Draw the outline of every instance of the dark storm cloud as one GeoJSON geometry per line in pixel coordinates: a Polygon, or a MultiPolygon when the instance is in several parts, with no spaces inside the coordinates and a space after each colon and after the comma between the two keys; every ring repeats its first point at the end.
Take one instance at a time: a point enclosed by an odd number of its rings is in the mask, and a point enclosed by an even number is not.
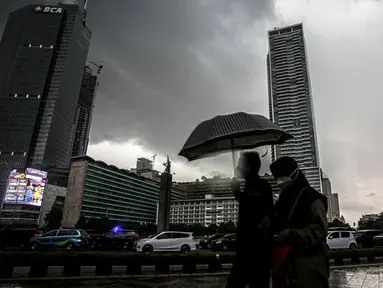
{"type": "MultiPolygon", "coordinates": [[[[148,148],[161,153],[168,153],[174,157],[194,127],[201,121],[216,115],[240,111],[257,112],[267,114],[267,95],[265,71],[265,57],[267,46],[266,32],[270,27],[267,22],[274,17],[274,2],[269,0],[195,0],[191,1],[163,0],[128,0],[89,0],[88,5],[88,23],[94,32],[89,57],[93,61],[104,61],[104,68],[100,81],[91,133],[91,143],[95,144],[106,140],[121,143],[136,137],[148,148]]],[[[12,1],[1,11],[2,21],[10,11],[27,4],[36,3],[36,1],[18,0],[12,1]]],[[[224,157],[216,161],[227,162],[231,158],[224,157]]],[[[191,165],[203,165],[198,162],[191,165]]]]}
{"type": "Polygon", "coordinates": [[[220,113],[228,113],[240,110],[266,112],[265,65],[264,51],[260,52],[260,45],[255,42],[258,36],[265,37],[267,26],[265,21],[273,16],[273,1],[268,0],[236,1],[223,0],[217,1],[117,1],[91,0],[88,6],[89,23],[94,32],[90,57],[95,60],[103,60],[105,65],[97,98],[91,136],[92,144],[106,139],[121,142],[138,137],[145,141],[147,147],[172,154],[176,154],[191,131],[200,121],[220,113]]]}

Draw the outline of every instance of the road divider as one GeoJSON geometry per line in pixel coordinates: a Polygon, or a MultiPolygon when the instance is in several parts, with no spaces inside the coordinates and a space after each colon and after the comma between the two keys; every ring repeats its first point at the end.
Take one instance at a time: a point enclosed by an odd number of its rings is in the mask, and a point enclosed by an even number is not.
{"type": "MultiPolygon", "coordinates": [[[[90,252],[86,251],[82,252],[54,252],[40,251],[36,252],[16,251],[2,251],[0,254],[0,280],[19,279],[32,279],[66,277],[124,277],[128,275],[134,276],[157,275],[189,274],[202,273],[214,273],[229,272],[236,253],[195,253],[187,255],[174,254],[157,254],[147,255],[140,253],[127,253],[90,252]]],[[[330,251],[329,256],[331,265],[357,264],[364,263],[374,263],[382,261],[383,249],[357,249],[353,250],[348,250],[330,251]]]]}

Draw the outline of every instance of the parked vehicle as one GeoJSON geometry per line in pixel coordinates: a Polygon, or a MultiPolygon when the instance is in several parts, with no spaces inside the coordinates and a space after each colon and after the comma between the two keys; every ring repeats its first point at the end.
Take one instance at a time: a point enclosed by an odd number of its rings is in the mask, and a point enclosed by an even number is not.
{"type": "Polygon", "coordinates": [[[211,249],[214,251],[224,251],[235,250],[236,246],[236,234],[228,234],[217,240],[213,240],[211,243],[211,249]]]}
{"type": "Polygon", "coordinates": [[[24,248],[29,247],[29,241],[31,237],[36,236],[43,234],[43,231],[35,228],[20,228],[12,227],[14,228],[4,227],[6,228],[0,230],[0,249],[13,248],[24,248]]]}
{"type": "Polygon", "coordinates": [[[136,251],[148,253],[155,252],[171,252],[171,251],[184,253],[186,254],[192,251],[196,250],[195,240],[190,232],[170,231],[166,231],[149,237],[144,239],[138,240],[136,247],[136,251]]]}
{"type": "Polygon", "coordinates": [[[351,231],[329,231],[327,237],[327,244],[329,249],[354,249],[358,247],[353,234],[351,231]]]}
{"type": "Polygon", "coordinates": [[[56,230],[50,231],[40,236],[36,236],[31,238],[29,242],[30,248],[33,250],[55,247],[58,248],[64,248],[67,250],[71,250],[77,248],[87,248],[89,241],[89,236],[84,230],[74,229],[60,229],[56,230]]]}
{"type": "Polygon", "coordinates": [[[381,230],[377,229],[367,229],[365,230],[358,230],[358,231],[354,233],[354,237],[357,243],[359,248],[370,248],[374,246],[373,239],[376,236],[380,235],[382,232],[381,230]]]}
{"type": "Polygon", "coordinates": [[[204,249],[211,249],[211,243],[213,240],[217,240],[222,238],[222,237],[226,235],[225,233],[219,233],[217,234],[211,235],[211,236],[204,240],[200,241],[200,247],[204,249]]]}
{"type": "Polygon", "coordinates": [[[372,244],[373,242],[373,247],[383,247],[383,234],[379,234],[381,235],[378,235],[374,237],[373,236],[372,244]]]}
{"type": "Polygon", "coordinates": [[[111,231],[104,234],[98,234],[90,235],[89,246],[94,249],[116,249],[131,250],[135,247],[135,242],[139,239],[139,235],[131,230],[119,230],[115,231],[111,231]]]}

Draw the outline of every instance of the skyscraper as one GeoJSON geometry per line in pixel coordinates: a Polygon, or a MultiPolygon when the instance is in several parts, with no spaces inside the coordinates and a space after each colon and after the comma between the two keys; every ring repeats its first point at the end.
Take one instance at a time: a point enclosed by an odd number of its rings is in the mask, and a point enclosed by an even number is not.
{"type": "Polygon", "coordinates": [[[319,161],[317,140],[310,83],[310,78],[302,23],[281,28],[276,28],[268,32],[269,42],[269,52],[267,56],[268,84],[269,109],[270,119],[282,128],[292,134],[294,138],[279,146],[272,147],[272,161],[283,156],[291,156],[296,159],[300,168],[306,175],[311,185],[316,189],[321,192],[321,174],[319,161]]]}
{"type": "Polygon", "coordinates": [[[74,130],[72,155],[73,157],[86,155],[89,141],[89,137],[92,117],[94,105],[95,96],[98,83],[98,77],[103,65],[97,66],[98,70],[95,74],[88,64],[84,71],[84,72],[76,112],[74,126],[74,130]]]}
{"type": "MultiPolygon", "coordinates": [[[[6,181],[11,169],[40,165],[69,166],[72,149],[73,127],[83,74],[91,38],[91,32],[85,21],[84,6],[78,1],[73,4],[60,4],[56,6],[36,5],[29,5],[10,13],[0,44],[0,193],[4,192],[6,181]]],[[[4,198],[0,195],[0,201],[4,198]]]]}

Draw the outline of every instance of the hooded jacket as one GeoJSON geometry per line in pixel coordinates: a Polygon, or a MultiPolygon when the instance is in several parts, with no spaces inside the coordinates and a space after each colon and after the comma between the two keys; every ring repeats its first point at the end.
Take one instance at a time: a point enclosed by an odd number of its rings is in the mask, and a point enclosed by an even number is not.
{"type": "Polygon", "coordinates": [[[299,170],[294,174],[297,167],[296,163],[291,157],[283,157],[271,164],[270,168],[275,178],[282,176],[291,176],[294,182],[282,192],[275,206],[275,216],[273,222],[274,231],[276,236],[275,241],[275,245],[287,245],[293,247],[286,259],[288,270],[287,280],[289,287],[328,288],[329,269],[328,252],[326,242],[327,230],[328,226],[327,219],[327,198],[311,187],[303,173],[299,170]]]}

